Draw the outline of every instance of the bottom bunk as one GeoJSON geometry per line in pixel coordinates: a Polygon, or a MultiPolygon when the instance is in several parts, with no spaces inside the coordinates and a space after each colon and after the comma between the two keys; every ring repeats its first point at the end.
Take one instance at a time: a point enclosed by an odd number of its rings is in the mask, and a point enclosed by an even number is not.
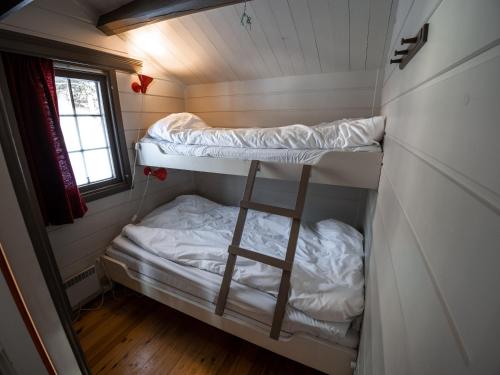
{"type": "MultiPolygon", "coordinates": [[[[227,244],[230,240],[238,208],[222,206],[198,196],[182,196],[150,213],[139,225],[127,225],[120,236],[116,238],[101,259],[107,275],[113,280],[191,316],[262,347],[327,373],[341,375],[353,373],[351,365],[356,357],[359,333],[351,327],[349,316],[362,310],[362,236],[351,227],[333,220],[319,222],[314,226],[302,228],[294,271],[296,275],[292,288],[291,302],[287,307],[279,342],[268,337],[276,299],[273,285],[279,281],[279,271],[275,274],[267,267],[246,259],[237,264],[224,316],[214,315],[215,307],[227,255],[227,244]],[[307,295],[299,284],[312,285],[312,289],[324,291],[318,294],[307,295]],[[307,312],[301,305],[301,301],[320,301],[307,312]],[[331,248],[331,259],[325,259],[326,248],[331,248]],[[329,289],[329,281],[336,278],[336,284],[329,289]]],[[[245,239],[269,251],[279,251],[280,233],[286,239],[285,218],[250,211],[245,239]]]]}

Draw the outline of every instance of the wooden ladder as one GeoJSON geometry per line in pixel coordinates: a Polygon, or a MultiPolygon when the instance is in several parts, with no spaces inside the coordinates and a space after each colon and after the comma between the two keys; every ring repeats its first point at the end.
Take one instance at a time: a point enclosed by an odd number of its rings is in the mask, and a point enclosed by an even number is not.
{"type": "Polygon", "coordinates": [[[241,256],[282,269],[282,275],[271,328],[270,337],[277,340],[279,337],[287,303],[289,294],[291,273],[293,264],[300,227],[301,220],[311,169],[311,165],[303,165],[296,202],[294,210],[290,209],[252,202],[251,199],[256,176],[259,166],[259,161],[253,160],[250,167],[245,189],[243,199],[240,203],[240,208],[238,217],[233,236],[232,242],[228,248],[228,257],[224,275],[217,302],[215,313],[222,316],[224,311],[235,265],[237,256],[241,256]],[[259,211],[291,218],[292,221],[286,253],[284,260],[240,247],[242,236],[247,215],[248,209],[259,211]]]}

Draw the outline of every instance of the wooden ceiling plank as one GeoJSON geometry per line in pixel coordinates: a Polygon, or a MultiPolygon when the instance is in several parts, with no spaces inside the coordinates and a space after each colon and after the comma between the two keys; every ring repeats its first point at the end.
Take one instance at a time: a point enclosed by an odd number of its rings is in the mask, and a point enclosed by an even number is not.
{"type": "Polygon", "coordinates": [[[181,25],[179,25],[178,20],[172,19],[165,22],[159,23],[158,26],[163,35],[165,42],[168,42],[175,55],[177,55],[185,61],[197,75],[203,77],[206,82],[213,82],[217,79],[209,60],[206,55],[202,47],[201,50],[194,40],[189,30],[187,30],[181,25]]]}
{"type": "Polygon", "coordinates": [[[209,34],[203,29],[199,23],[195,21],[194,14],[189,16],[183,17],[176,20],[178,22],[186,29],[190,31],[199,48],[202,48],[209,57],[211,63],[214,69],[216,69],[218,77],[218,81],[228,81],[237,80],[238,78],[228,60],[224,58],[210,38],[209,34]]]}
{"type": "Polygon", "coordinates": [[[255,44],[249,36],[245,27],[241,24],[240,20],[243,8],[239,9],[234,6],[232,7],[226,7],[212,13],[218,13],[224,18],[227,24],[238,41],[242,50],[241,56],[249,63],[253,66],[256,73],[257,74],[255,78],[261,78],[270,76],[269,70],[255,44]]]}
{"type": "Polygon", "coordinates": [[[283,75],[279,62],[274,52],[271,47],[268,39],[265,33],[263,28],[251,7],[247,5],[247,13],[251,18],[251,28],[247,30],[248,35],[252,40],[259,51],[267,66],[272,76],[274,77],[283,75]]]}
{"type": "MultiPolygon", "coordinates": [[[[231,12],[230,17],[224,13],[224,9],[215,11],[210,11],[205,13],[208,18],[214,27],[216,27],[220,34],[231,50],[236,60],[238,68],[239,74],[244,75],[246,79],[256,79],[261,77],[261,73],[259,69],[256,65],[252,55],[243,45],[242,40],[238,39],[240,35],[237,29],[232,26],[232,18],[235,17],[231,12]]],[[[237,27],[242,27],[238,23],[237,27]]]]}
{"type": "Polygon", "coordinates": [[[294,72],[291,59],[289,55],[276,23],[276,21],[272,13],[268,3],[264,0],[255,0],[248,4],[262,28],[266,36],[270,46],[279,63],[282,72],[284,76],[289,76],[294,75],[294,72]]]}
{"type": "Polygon", "coordinates": [[[335,47],[332,42],[331,37],[333,30],[331,23],[328,0],[308,0],[309,8],[310,9],[313,22],[313,26],[317,43],[322,73],[326,73],[335,71],[333,57],[335,47]]]}
{"type": "Polygon", "coordinates": [[[287,0],[273,0],[268,2],[275,18],[280,32],[292,62],[295,75],[307,74],[304,55],[298,36],[297,31],[287,0]]]}
{"type": "Polygon", "coordinates": [[[234,4],[241,2],[243,0],[171,0],[167,1],[163,0],[134,0],[110,12],[104,14],[99,17],[97,24],[98,28],[108,35],[113,35],[141,27],[145,25],[198,12],[234,4]]]}
{"type": "Polygon", "coordinates": [[[205,13],[199,13],[191,15],[197,25],[198,24],[207,37],[208,37],[215,48],[220,53],[222,58],[227,61],[236,76],[237,80],[242,80],[249,79],[246,77],[252,77],[254,74],[246,73],[246,69],[242,71],[240,61],[234,51],[224,38],[220,31],[215,27],[205,13]]]}
{"type": "Polygon", "coordinates": [[[155,25],[162,35],[163,43],[179,61],[189,68],[189,70],[195,74],[200,82],[210,82],[214,79],[209,72],[206,71],[205,67],[200,64],[199,65],[197,53],[191,45],[185,41],[184,36],[180,33],[178,29],[173,27],[169,21],[155,25]]]}
{"type": "Polygon", "coordinates": [[[354,71],[365,70],[365,66],[368,40],[368,32],[370,8],[370,0],[349,0],[349,13],[350,21],[349,25],[350,31],[350,36],[349,40],[350,46],[349,50],[350,56],[349,69],[354,71]]]}
{"type": "Polygon", "coordinates": [[[384,51],[384,47],[386,40],[387,28],[391,10],[391,0],[371,0],[372,3],[370,7],[370,19],[368,39],[368,44],[366,62],[366,70],[371,70],[379,68],[381,66],[381,62],[384,51]]]}
{"type": "Polygon", "coordinates": [[[225,9],[229,10],[227,14],[229,18],[231,15],[230,9],[233,9],[232,15],[233,13],[232,22],[233,28],[237,30],[240,40],[244,40],[245,48],[249,51],[254,51],[254,53],[251,53],[254,63],[257,67],[259,71],[261,78],[265,77],[269,77],[273,75],[272,70],[265,59],[261,50],[260,50],[258,45],[252,37],[255,32],[253,19],[250,28],[243,26],[240,21],[244,10],[236,5],[225,9]]]}
{"type": "Polygon", "coordinates": [[[321,73],[321,68],[319,58],[319,53],[313,27],[312,20],[307,1],[299,0],[287,0],[290,7],[292,17],[294,21],[297,31],[302,50],[304,55],[307,72],[309,74],[316,74],[321,73]]]}
{"type": "Polygon", "coordinates": [[[333,32],[330,38],[334,48],[333,63],[334,61],[334,71],[345,71],[349,70],[349,56],[350,58],[349,49],[350,48],[349,41],[350,36],[349,21],[349,4],[348,0],[329,0],[330,21],[332,24],[333,32]]]}
{"type": "MultiPolygon", "coordinates": [[[[198,82],[204,81],[192,70],[190,66],[180,59],[178,55],[174,51],[170,50],[168,45],[163,42],[161,48],[155,48],[154,50],[144,45],[144,41],[136,31],[132,30],[132,31],[118,35],[119,37],[133,44],[137,50],[142,52],[146,56],[148,60],[153,62],[167,71],[171,72],[174,76],[179,78],[183,83],[198,82]]],[[[150,29],[142,30],[143,32],[147,32],[151,31],[154,35],[161,35],[161,31],[157,29],[157,25],[146,26],[150,29]]]]}

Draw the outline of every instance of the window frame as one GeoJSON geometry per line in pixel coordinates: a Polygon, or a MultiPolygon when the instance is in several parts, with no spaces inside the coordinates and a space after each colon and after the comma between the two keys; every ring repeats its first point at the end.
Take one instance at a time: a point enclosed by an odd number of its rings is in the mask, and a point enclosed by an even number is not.
{"type": "Polygon", "coordinates": [[[127,190],[131,188],[131,172],[126,141],[121,116],[121,109],[119,103],[119,97],[116,89],[117,85],[116,74],[114,69],[104,69],[100,67],[92,67],[75,64],[69,65],[65,63],[58,64],[56,60],[54,69],[55,75],[68,78],[83,79],[99,81],[101,92],[102,108],[109,145],[111,161],[115,176],[110,179],[84,185],[78,187],[80,192],[87,202],[103,198],[107,196],[127,190]]]}

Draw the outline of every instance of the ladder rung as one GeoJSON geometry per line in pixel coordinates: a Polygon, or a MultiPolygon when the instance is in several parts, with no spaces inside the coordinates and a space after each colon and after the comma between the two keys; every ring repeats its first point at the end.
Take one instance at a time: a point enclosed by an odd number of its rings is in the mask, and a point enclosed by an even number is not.
{"type": "Polygon", "coordinates": [[[272,214],[277,215],[293,218],[300,218],[300,215],[295,210],[274,206],[248,201],[242,200],[240,203],[240,207],[257,211],[264,212],[272,214]]]}
{"type": "Polygon", "coordinates": [[[274,267],[279,268],[283,270],[291,270],[291,264],[281,259],[270,256],[257,252],[249,250],[237,246],[229,245],[229,253],[267,264],[274,267]]]}

